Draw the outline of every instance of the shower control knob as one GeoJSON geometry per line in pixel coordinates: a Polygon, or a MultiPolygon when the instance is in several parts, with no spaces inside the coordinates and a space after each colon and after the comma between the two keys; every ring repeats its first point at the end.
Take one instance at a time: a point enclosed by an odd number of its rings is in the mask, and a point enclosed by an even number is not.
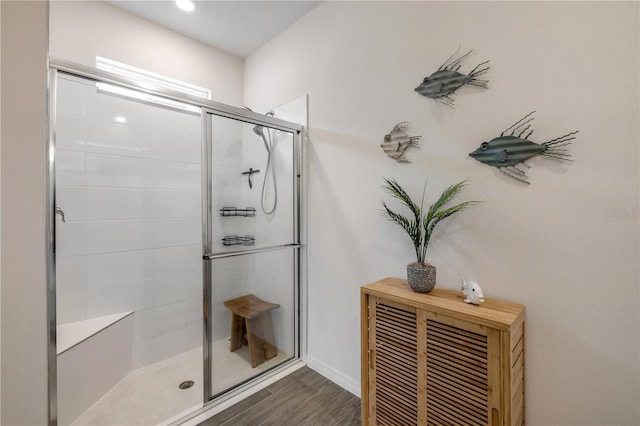
{"type": "Polygon", "coordinates": [[[65,218],[65,214],[62,208],[58,205],[56,205],[55,210],[55,214],[59,214],[61,216],[62,222],[66,222],[65,218]]]}

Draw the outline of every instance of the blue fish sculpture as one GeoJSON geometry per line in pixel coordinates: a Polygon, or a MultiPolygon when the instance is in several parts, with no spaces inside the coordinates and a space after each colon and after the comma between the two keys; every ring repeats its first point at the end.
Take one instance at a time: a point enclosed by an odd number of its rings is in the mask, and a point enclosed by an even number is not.
{"type": "Polygon", "coordinates": [[[558,160],[572,161],[567,147],[572,143],[578,131],[573,132],[540,144],[535,143],[528,140],[534,130],[529,130],[534,119],[533,115],[536,111],[533,111],[502,132],[500,136],[482,143],[479,148],[468,155],[484,164],[496,167],[506,175],[519,181],[529,184],[526,172],[529,166],[523,162],[532,157],[540,155],[558,160]],[[505,134],[510,131],[510,134],[505,134]]]}
{"type": "Polygon", "coordinates": [[[469,85],[484,88],[488,88],[488,81],[477,78],[486,73],[491,67],[480,68],[490,61],[485,61],[476,66],[468,75],[463,74],[459,72],[462,60],[474,51],[472,50],[461,56],[456,59],[454,59],[459,49],[441,65],[436,72],[425,78],[421,84],[415,88],[415,91],[426,97],[431,98],[442,104],[446,105],[453,108],[454,101],[451,96],[456,90],[464,85],[469,85]]]}

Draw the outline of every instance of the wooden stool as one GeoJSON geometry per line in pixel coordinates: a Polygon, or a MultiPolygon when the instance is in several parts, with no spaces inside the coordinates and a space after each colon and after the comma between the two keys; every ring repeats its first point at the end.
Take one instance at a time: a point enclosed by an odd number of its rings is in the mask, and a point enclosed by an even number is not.
{"type": "Polygon", "coordinates": [[[275,342],[274,338],[272,321],[269,312],[280,307],[279,305],[266,302],[251,294],[232,299],[224,302],[225,306],[232,311],[231,336],[230,351],[232,352],[248,343],[253,368],[272,358],[277,355],[277,349],[274,344],[275,342]]]}

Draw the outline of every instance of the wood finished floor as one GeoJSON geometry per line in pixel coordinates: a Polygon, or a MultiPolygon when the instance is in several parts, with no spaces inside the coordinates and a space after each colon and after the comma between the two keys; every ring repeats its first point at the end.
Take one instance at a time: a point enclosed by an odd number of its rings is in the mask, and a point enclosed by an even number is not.
{"type": "Polygon", "coordinates": [[[353,426],[360,425],[360,399],[306,366],[295,372],[207,420],[198,426],[321,426],[353,426]]]}

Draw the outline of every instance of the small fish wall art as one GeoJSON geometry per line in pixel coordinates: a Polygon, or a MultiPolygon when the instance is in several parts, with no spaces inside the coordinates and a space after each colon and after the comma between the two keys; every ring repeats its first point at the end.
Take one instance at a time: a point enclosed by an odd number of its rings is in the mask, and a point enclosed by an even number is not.
{"type": "Polygon", "coordinates": [[[502,132],[499,136],[481,144],[479,148],[468,154],[473,158],[485,164],[496,167],[502,172],[513,179],[529,184],[526,172],[530,167],[523,162],[532,157],[539,155],[563,161],[572,161],[568,148],[578,131],[569,133],[541,144],[535,143],[528,140],[532,133],[531,124],[535,117],[533,111],[502,132]]]}
{"type": "Polygon", "coordinates": [[[401,163],[411,163],[405,155],[406,150],[410,147],[419,148],[421,136],[410,136],[406,133],[411,124],[410,122],[401,122],[396,124],[389,134],[385,135],[384,142],[380,145],[386,154],[391,158],[401,163]]]}
{"type": "Polygon", "coordinates": [[[484,88],[488,88],[488,81],[477,78],[486,73],[491,67],[482,67],[490,62],[486,61],[479,64],[467,75],[460,73],[461,63],[465,58],[473,52],[473,49],[456,59],[459,49],[441,65],[436,72],[425,78],[421,84],[415,88],[415,91],[426,97],[431,98],[442,104],[446,105],[453,108],[454,102],[452,95],[459,88],[465,85],[469,85],[484,88]]]}

